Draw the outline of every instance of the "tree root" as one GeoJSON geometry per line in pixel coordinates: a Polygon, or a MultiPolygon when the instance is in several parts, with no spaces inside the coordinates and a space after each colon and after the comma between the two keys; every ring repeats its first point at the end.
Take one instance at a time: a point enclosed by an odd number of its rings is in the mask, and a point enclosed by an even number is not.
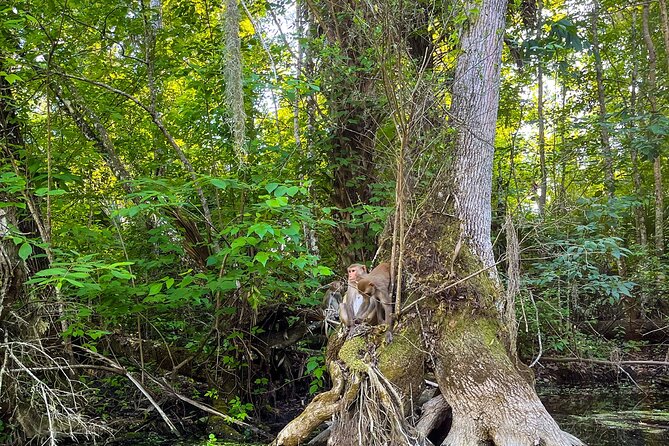
{"type": "Polygon", "coordinates": [[[436,428],[442,424],[446,419],[450,406],[441,393],[427,401],[422,407],[422,413],[421,417],[416,425],[416,431],[426,437],[436,428]]]}
{"type": "Polygon", "coordinates": [[[316,396],[309,404],[302,413],[282,429],[270,446],[296,446],[303,443],[306,438],[320,425],[325,421],[331,418],[341,401],[345,382],[344,382],[342,370],[340,365],[333,361],[330,364],[329,371],[333,384],[332,389],[316,396]]]}

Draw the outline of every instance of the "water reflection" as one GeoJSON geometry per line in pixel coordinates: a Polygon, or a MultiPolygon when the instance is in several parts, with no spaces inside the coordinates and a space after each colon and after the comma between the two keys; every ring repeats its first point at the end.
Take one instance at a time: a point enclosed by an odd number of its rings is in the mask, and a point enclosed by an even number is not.
{"type": "Polygon", "coordinates": [[[664,446],[669,445],[669,389],[659,389],[647,386],[641,388],[612,386],[610,387],[538,388],[539,394],[546,407],[563,429],[575,435],[591,446],[664,446]]]}

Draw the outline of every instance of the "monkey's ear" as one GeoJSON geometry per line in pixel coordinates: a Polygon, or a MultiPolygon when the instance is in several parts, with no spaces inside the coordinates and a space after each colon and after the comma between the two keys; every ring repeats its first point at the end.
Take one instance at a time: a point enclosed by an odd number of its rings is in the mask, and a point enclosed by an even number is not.
{"type": "Polygon", "coordinates": [[[366,273],[368,273],[367,267],[364,265],[362,265],[362,270],[366,273]]]}

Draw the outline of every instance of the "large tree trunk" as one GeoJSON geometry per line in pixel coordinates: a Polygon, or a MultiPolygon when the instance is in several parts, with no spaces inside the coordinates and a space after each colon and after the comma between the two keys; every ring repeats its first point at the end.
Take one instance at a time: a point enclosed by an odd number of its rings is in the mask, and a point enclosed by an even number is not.
{"type": "MultiPolygon", "coordinates": [[[[495,275],[482,273],[483,269],[494,265],[490,236],[490,204],[491,178],[500,73],[500,60],[506,0],[488,0],[480,6],[481,13],[462,36],[462,55],[458,60],[456,71],[452,115],[458,124],[458,142],[455,154],[456,173],[454,186],[457,212],[470,251],[465,250],[458,275],[465,278],[478,270],[482,272],[453,294],[462,299],[452,315],[437,317],[440,336],[435,346],[436,377],[441,390],[453,411],[453,426],[444,445],[472,445],[490,441],[497,445],[558,445],[581,444],[577,439],[561,431],[540,402],[532,386],[527,368],[511,360],[508,337],[495,310],[500,298],[500,289],[495,275]],[[465,207],[461,203],[470,203],[471,207],[465,207]]],[[[443,239],[436,241],[442,251],[446,245],[443,239]]],[[[442,235],[449,238],[447,228],[442,235]]],[[[443,226],[453,230],[453,224],[443,226]]],[[[469,7],[474,8],[477,3],[470,3],[469,7]]]]}
{"type": "Polygon", "coordinates": [[[375,137],[382,114],[378,94],[375,90],[375,81],[378,74],[374,66],[364,65],[369,61],[363,50],[368,46],[365,33],[353,18],[360,10],[356,11],[356,3],[351,1],[333,2],[326,0],[307,2],[317,22],[313,25],[324,34],[334,62],[325,67],[324,83],[322,90],[328,104],[328,114],[332,121],[328,128],[329,158],[333,164],[331,200],[335,207],[334,216],[339,222],[333,233],[336,242],[339,247],[337,251],[343,265],[363,261],[371,261],[375,253],[375,238],[367,224],[352,225],[354,207],[370,204],[372,196],[371,184],[375,182],[376,169],[375,137]]]}
{"type": "Polygon", "coordinates": [[[425,423],[410,424],[411,409],[422,386],[424,360],[429,358],[442,394],[452,407],[453,425],[443,444],[469,446],[490,442],[498,446],[543,444],[549,446],[580,445],[579,440],[561,430],[542,405],[533,389],[531,372],[513,359],[509,349],[509,341],[496,306],[502,299],[490,241],[492,166],[500,74],[501,45],[504,27],[505,0],[485,0],[465,4],[468,20],[461,34],[462,51],[456,67],[451,116],[457,131],[451,172],[438,175],[429,195],[406,235],[404,270],[411,279],[404,281],[407,303],[402,309],[391,344],[382,343],[384,327],[355,326],[349,330],[344,329],[332,336],[328,345],[327,359],[333,382],[332,390],[316,397],[301,415],[283,429],[272,445],[302,445],[315,427],[331,418],[328,444],[340,446],[357,445],[427,445],[425,423]]]}

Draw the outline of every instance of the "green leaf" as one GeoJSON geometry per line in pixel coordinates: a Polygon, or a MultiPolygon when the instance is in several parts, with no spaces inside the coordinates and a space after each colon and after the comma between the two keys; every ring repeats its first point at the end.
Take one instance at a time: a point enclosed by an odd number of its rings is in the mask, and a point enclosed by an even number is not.
{"type": "Polygon", "coordinates": [[[0,75],[2,75],[10,85],[16,82],[17,81],[22,81],[22,78],[19,76],[15,74],[11,73],[9,74],[2,72],[0,75]]]}
{"type": "Polygon", "coordinates": [[[160,292],[162,288],[163,284],[162,282],[158,282],[151,285],[149,291],[149,296],[154,295],[160,292]]]}
{"type": "Polygon", "coordinates": [[[281,197],[285,195],[287,193],[288,189],[286,186],[282,185],[281,185],[274,190],[274,195],[277,197],[281,197]]]}
{"type": "Polygon", "coordinates": [[[18,252],[19,257],[24,261],[26,261],[31,254],[32,254],[33,250],[32,246],[28,243],[23,243],[20,248],[18,252]]]}
{"type": "Polygon", "coordinates": [[[305,257],[298,257],[300,258],[293,259],[292,264],[296,267],[301,270],[304,269],[308,262],[308,258],[307,260],[305,257]]]}
{"type": "Polygon", "coordinates": [[[288,203],[288,198],[283,196],[280,196],[274,199],[266,200],[265,203],[271,208],[278,208],[286,206],[288,203]]]}
{"type": "Polygon", "coordinates": [[[86,287],[86,284],[76,280],[66,277],[65,276],[64,280],[73,285],[79,288],[83,288],[86,287]]]}
{"type": "Polygon", "coordinates": [[[133,278],[133,275],[125,271],[119,270],[111,270],[111,274],[115,277],[121,279],[128,280],[133,278]]]}
{"type": "Polygon", "coordinates": [[[211,184],[220,189],[226,190],[225,189],[229,186],[229,182],[224,180],[216,179],[211,179],[210,182],[211,184]]]}
{"type": "Polygon", "coordinates": [[[67,193],[65,190],[60,189],[48,190],[48,188],[44,187],[36,189],[35,191],[35,195],[38,196],[47,196],[45,195],[54,196],[63,195],[67,193]]]}
{"type": "Polygon", "coordinates": [[[86,335],[93,339],[93,340],[98,339],[105,335],[110,334],[110,331],[92,329],[91,330],[87,330],[86,335]]]}
{"type": "Polygon", "coordinates": [[[279,185],[278,183],[270,183],[266,185],[265,188],[266,189],[268,193],[272,193],[279,185]]]}
{"type": "Polygon", "coordinates": [[[271,225],[268,224],[263,222],[264,223],[258,223],[251,226],[248,231],[248,236],[252,233],[256,233],[261,239],[263,238],[265,234],[269,233],[273,235],[275,234],[275,232],[271,225]]]}
{"type": "Polygon", "coordinates": [[[172,278],[167,278],[165,284],[166,282],[166,288],[169,289],[173,286],[175,280],[172,278]]]}
{"type": "Polygon", "coordinates": [[[329,268],[325,266],[318,266],[317,270],[319,275],[325,276],[329,276],[334,274],[332,270],[329,268]]]}
{"type": "Polygon", "coordinates": [[[266,264],[270,256],[270,253],[262,251],[260,251],[255,255],[254,260],[259,262],[264,266],[266,266],[266,264]]]}
{"type": "Polygon", "coordinates": [[[36,273],[35,274],[34,276],[44,277],[49,276],[63,276],[67,274],[69,272],[65,269],[56,267],[58,268],[51,268],[42,270],[36,273]]]}

